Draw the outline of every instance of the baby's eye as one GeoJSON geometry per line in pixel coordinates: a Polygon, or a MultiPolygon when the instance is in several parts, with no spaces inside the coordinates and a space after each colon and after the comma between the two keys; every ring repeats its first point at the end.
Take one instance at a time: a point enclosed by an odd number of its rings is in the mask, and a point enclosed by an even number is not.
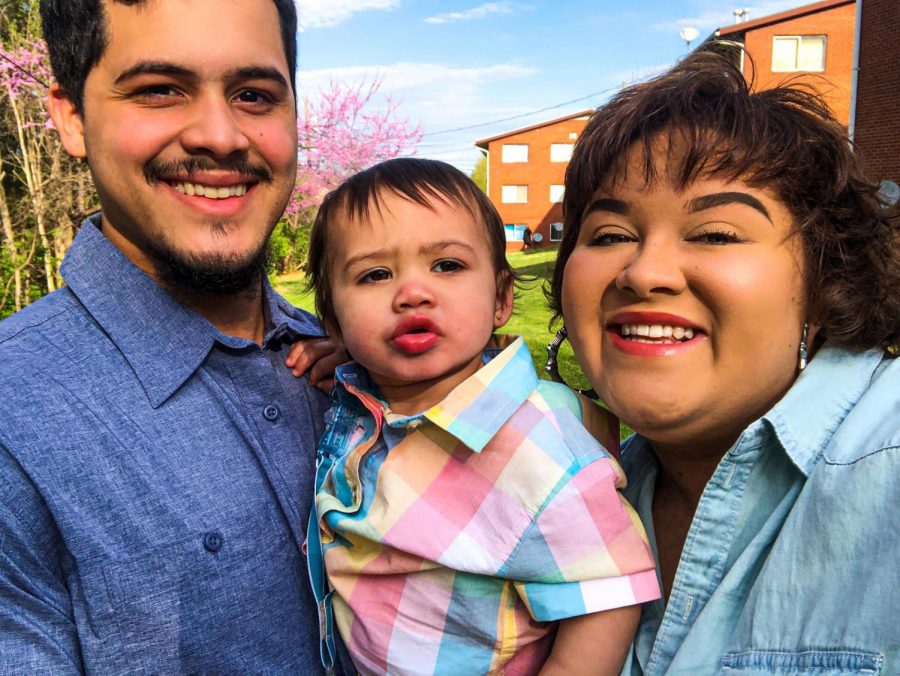
{"type": "Polygon", "coordinates": [[[379,268],[367,272],[359,278],[359,283],[373,283],[387,280],[391,278],[391,274],[387,269],[379,268]]]}
{"type": "Polygon", "coordinates": [[[464,269],[465,266],[460,262],[452,259],[445,259],[436,262],[432,267],[432,271],[444,273],[455,272],[464,269]]]}

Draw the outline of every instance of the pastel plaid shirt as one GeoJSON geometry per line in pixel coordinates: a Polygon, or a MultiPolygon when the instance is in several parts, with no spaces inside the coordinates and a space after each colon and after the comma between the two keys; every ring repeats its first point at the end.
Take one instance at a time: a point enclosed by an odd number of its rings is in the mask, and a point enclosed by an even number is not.
{"type": "Polygon", "coordinates": [[[333,593],[334,620],[361,673],[528,673],[537,670],[551,650],[553,621],[657,599],[660,595],[653,559],[639,518],[617,491],[626,482],[620,467],[583,425],[597,429],[605,442],[617,449],[617,430],[602,409],[563,386],[538,379],[524,341],[520,337],[503,349],[486,352],[486,365],[428,411],[407,417],[392,414],[361,367],[352,363],[339,368],[332,419],[352,420],[349,425],[335,425],[323,442],[337,459],[317,496],[325,563],[333,593]]]}

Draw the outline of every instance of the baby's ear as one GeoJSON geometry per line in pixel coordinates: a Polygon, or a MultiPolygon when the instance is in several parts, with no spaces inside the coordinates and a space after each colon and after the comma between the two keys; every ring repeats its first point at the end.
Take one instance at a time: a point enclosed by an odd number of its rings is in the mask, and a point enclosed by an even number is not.
{"type": "Polygon", "coordinates": [[[511,316],[513,307],[514,287],[513,279],[507,271],[502,271],[497,278],[497,296],[495,305],[494,328],[498,328],[504,325],[508,321],[511,316]]]}

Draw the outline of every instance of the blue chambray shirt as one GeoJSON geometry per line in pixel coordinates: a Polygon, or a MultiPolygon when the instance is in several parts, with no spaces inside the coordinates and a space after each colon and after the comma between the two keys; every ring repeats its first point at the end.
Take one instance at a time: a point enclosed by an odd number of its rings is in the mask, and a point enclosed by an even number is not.
{"type": "MultiPolygon", "coordinates": [[[[627,675],[693,674],[779,674],[827,676],[841,674],[900,674],[900,359],[886,360],[879,351],[855,354],[827,346],[817,353],[795,384],[772,410],[745,430],[717,467],[699,502],[684,548],[667,608],[662,600],[645,605],[633,649],[622,672],[627,675]]],[[[656,551],[651,510],[658,463],[646,440],[634,436],[622,452],[622,463],[630,482],[623,492],[640,513],[656,551]]]]}
{"type": "Polygon", "coordinates": [[[291,343],[300,336],[322,335],[314,319],[266,288],[267,329],[263,346],[226,335],[176,301],[127,260],[90,221],[80,229],[62,267],[68,285],[0,323],[0,673],[260,673],[314,673],[319,671],[317,614],[301,552],[312,497],[315,449],[329,398],[293,377],[283,363],[291,343]]]}

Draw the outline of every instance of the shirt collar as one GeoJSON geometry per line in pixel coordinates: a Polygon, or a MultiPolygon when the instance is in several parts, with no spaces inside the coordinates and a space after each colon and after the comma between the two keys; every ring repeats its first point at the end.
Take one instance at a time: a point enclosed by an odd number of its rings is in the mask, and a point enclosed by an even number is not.
{"type": "Polygon", "coordinates": [[[868,387],[875,371],[882,359],[882,351],[853,352],[826,344],[817,353],[779,403],[762,418],[771,425],[778,440],[791,460],[807,478],[837,429],[868,387]]]}
{"type": "MultiPolygon", "coordinates": [[[[204,361],[215,343],[234,349],[255,349],[254,342],[223,334],[204,318],[177,301],[130,261],[99,230],[99,214],[85,222],[76,236],[61,267],[61,273],[72,292],[106,333],[134,370],[153,406],[158,407],[182,385],[204,361]]],[[[312,317],[294,308],[274,291],[266,280],[264,293],[268,328],[265,341],[322,335],[321,329],[312,317]]]]}
{"type": "MultiPolygon", "coordinates": [[[[535,389],[538,379],[527,345],[521,337],[495,336],[496,344],[485,349],[485,358],[489,360],[483,367],[455,388],[440,403],[425,411],[409,416],[401,416],[389,413],[386,402],[381,402],[386,411],[385,422],[392,427],[417,427],[424,418],[451,434],[474,452],[480,452],[535,389]]],[[[346,387],[375,395],[376,388],[358,364],[346,364],[337,369],[337,379],[346,387]]]]}

